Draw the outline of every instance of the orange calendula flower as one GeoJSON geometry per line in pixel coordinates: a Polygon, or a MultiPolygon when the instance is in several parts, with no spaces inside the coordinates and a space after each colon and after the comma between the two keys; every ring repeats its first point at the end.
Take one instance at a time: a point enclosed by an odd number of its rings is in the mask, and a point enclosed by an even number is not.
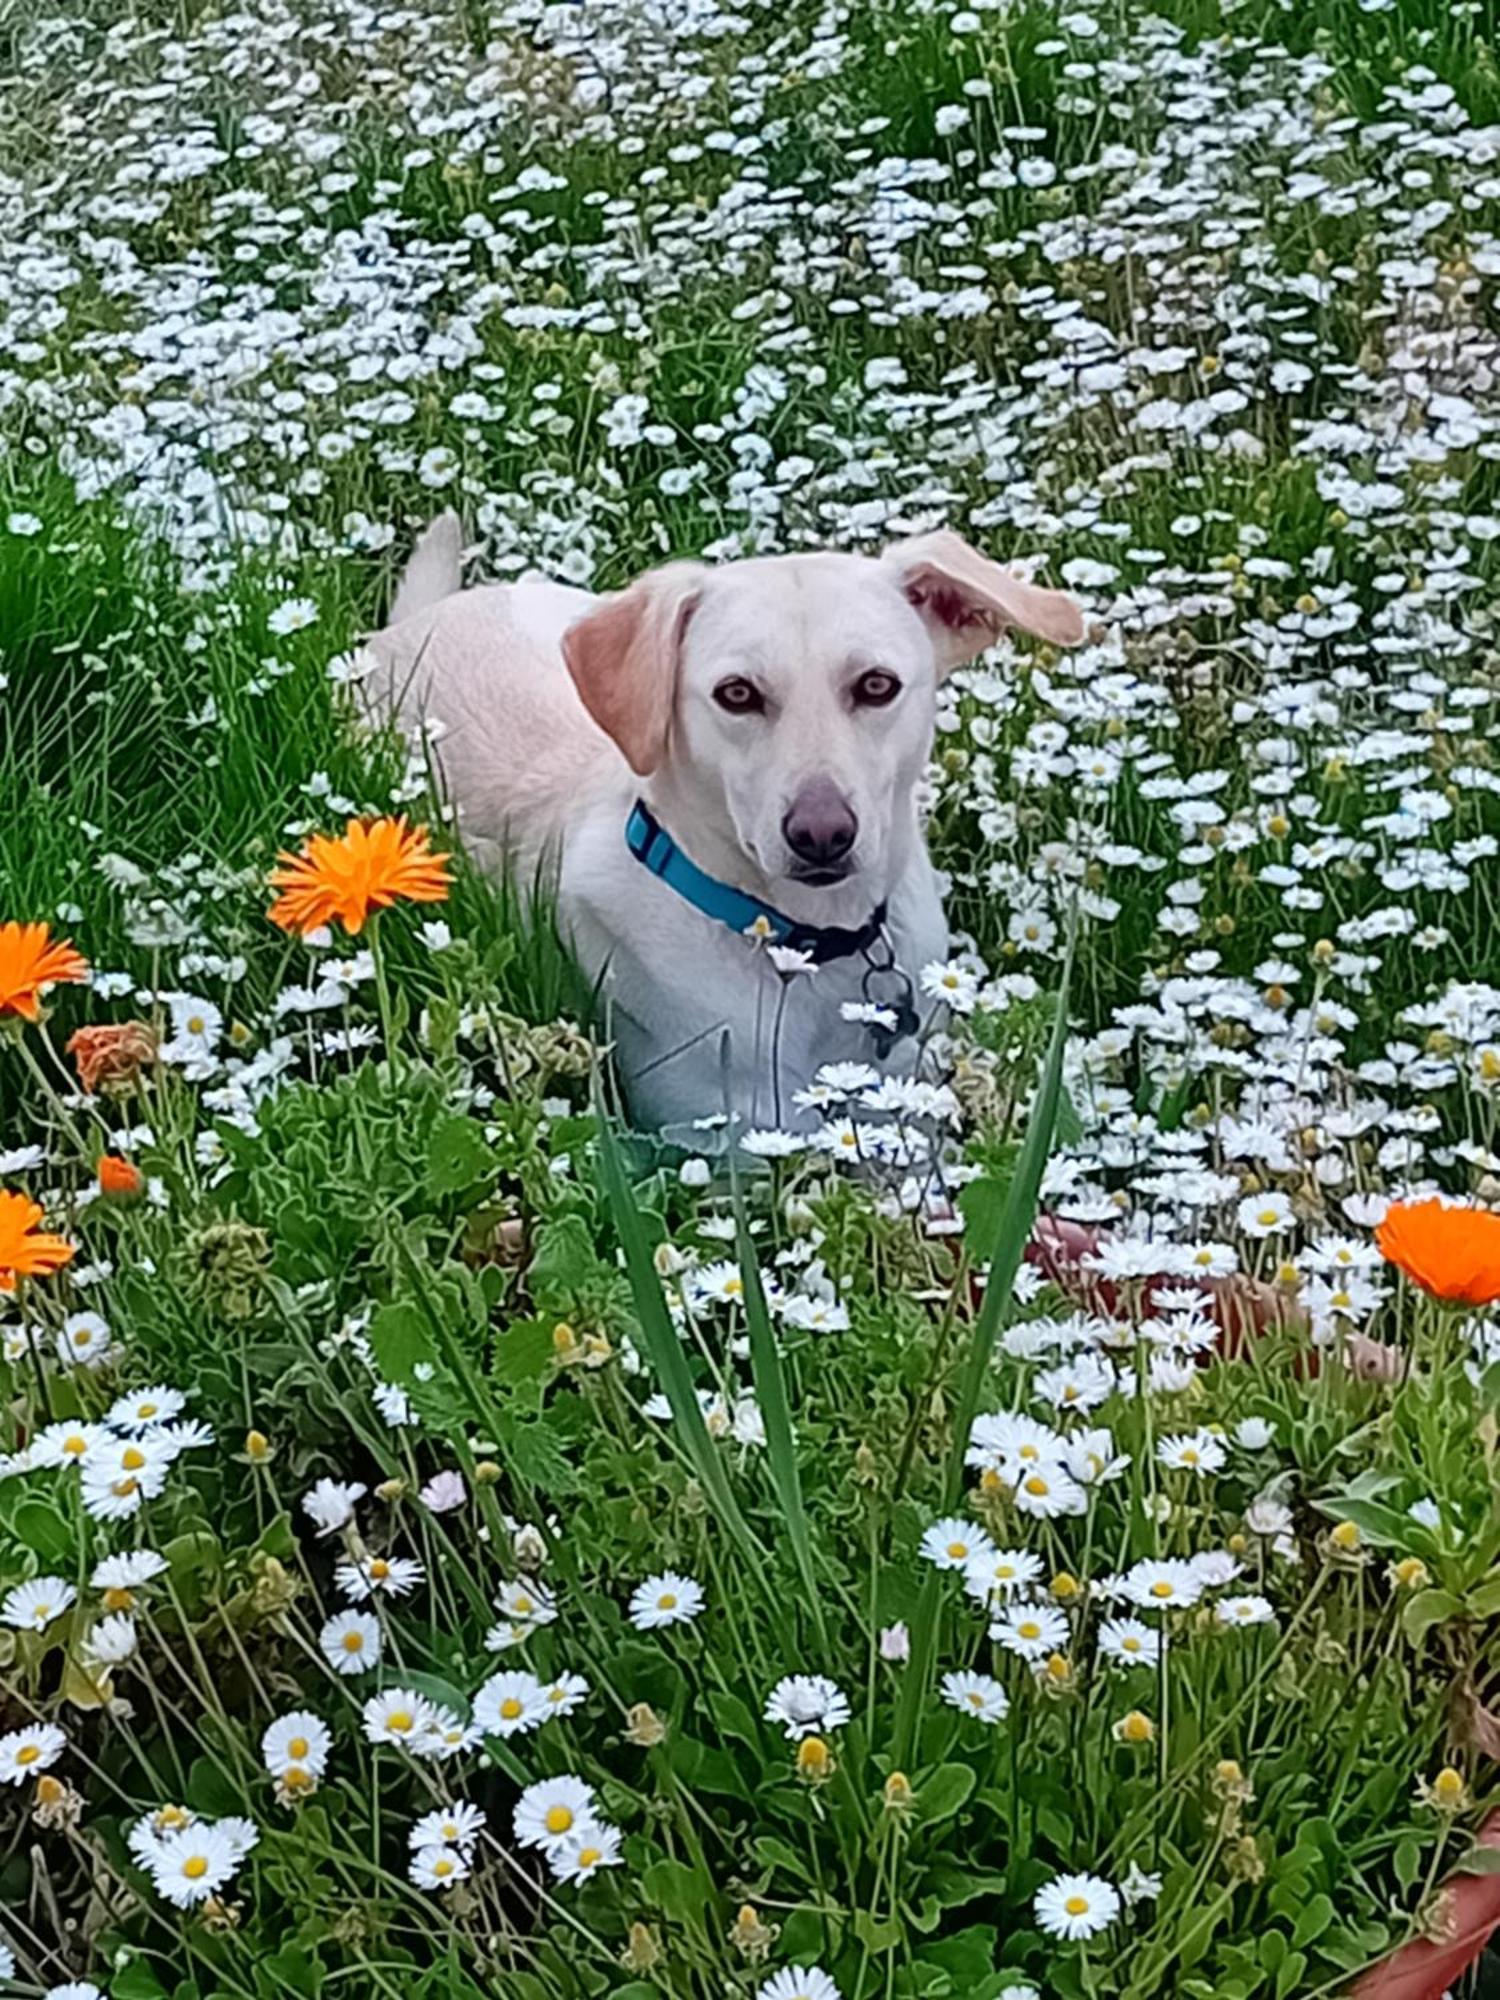
{"type": "Polygon", "coordinates": [[[102,1195],[119,1199],[127,1199],[139,1194],[143,1186],[143,1178],[138,1168],[130,1161],[119,1155],[106,1153],[99,1158],[97,1165],[97,1184],[102,1195]]]}
{"type": "Polygon", "coordinates": [[[1431,1295],[1446,1302],[1482,1306],[1500,1300],[1500,1216],[1478,1209],[1448,1205],[1434,1199],[1393,1205],[1374,1233],[1381,1255],[1431,1295]]]}
{"type": "Polygon", "coordinates": [[[52,1275],[75,1256],[75,1248],[60,1237],[39,1230],[44,1212],[41,1206],[20,1192],[0,1189],[0,1292],[14,1292],[19,1277],[52,1275]]]}
{"type": "Polygon", "coordinates": [[[86,978],[89,969],[86,961],[66,940],[52,940],[48,923],[21,924],[13,921],[0,925],[0,1016],[15,1014],[29,1021],[37,1020],[42,989],[55,983],[76,983],[86,978]]]}
{"type": "Polygon", "coordinates": [[[447,899],[449,857],[431,852],[427,829],[409,827],[404,817],[350,821],[343,836],[312,835],[299,855],[281,855],[282,864],[270,877],[271,885],[282,892],[267,914],[279,926],[305,935],[336,919],[350,934],[358,934],[371,914],[400,900],[434,903],[447,899]]]}

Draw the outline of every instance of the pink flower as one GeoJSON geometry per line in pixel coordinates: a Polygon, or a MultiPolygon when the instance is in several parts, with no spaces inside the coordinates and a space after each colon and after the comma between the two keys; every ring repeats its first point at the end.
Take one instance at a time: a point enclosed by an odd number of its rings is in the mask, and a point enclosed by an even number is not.
{"type": "Polygon", "coordinates": [[[467,1499],[467,1491],[462,1477],[457,1471],[445,1471],[436,1475],[421,1489],[420,1498],[430,1511],[437,1513],[452,1511],[463,1506],[467,1499]]]}
{"type": "Polygon", "coordinates": [[[906,1623],[899,1622],[882,1630],[880,1637],[880,1653],[883,1660],[904,1664],[910,1657],[910,1636],[906,1623]]]}

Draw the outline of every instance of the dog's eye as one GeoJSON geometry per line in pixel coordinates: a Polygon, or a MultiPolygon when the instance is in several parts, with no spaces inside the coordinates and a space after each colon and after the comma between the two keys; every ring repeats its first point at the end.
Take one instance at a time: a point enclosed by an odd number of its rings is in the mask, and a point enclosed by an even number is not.
{"type": "Polygon", "coordinates": [[[868,670],[854,682],[852,694],[857,705],[876,707],[888,705],[900,693],[901,683],[894,675],[883,670],[868,670]]]}
{"type": "Polygon", "coordinates": [[[765,707],[764,698],[752,682],[742,677],[732,677],[720,683],[714,690],[713,698],[720,707],[730,714],[743,715],[763,712],[765,707]]]}

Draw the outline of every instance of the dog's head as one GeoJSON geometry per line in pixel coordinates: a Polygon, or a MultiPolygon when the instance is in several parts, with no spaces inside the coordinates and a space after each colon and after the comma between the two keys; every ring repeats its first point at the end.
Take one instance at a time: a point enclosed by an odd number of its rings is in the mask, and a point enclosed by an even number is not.
{"type": "Polygon", "coordinates": [[[568,628],[562,647],[579,694],[596,723],[612,737],[693,858],[709,869],[747,872],[791,915],[837,922],[883,898],[903,861],[914,823],[911,801],[931,745],[937,681],[1013,627],[1065,645],[1082,639],[1083,619],[1075,603],[984,558],[950,530],[897,543],[880,559],[833,553],[753,559],[715,569],[679,562],[651,572],[568,628]]]}

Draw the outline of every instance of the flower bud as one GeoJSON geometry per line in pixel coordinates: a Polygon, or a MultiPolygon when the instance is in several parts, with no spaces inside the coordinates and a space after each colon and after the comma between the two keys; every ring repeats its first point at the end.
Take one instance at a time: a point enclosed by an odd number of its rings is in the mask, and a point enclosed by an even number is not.
{"type": "Polygon", "coordinates": [[[625,1739],[638,1747],[652,1749],[665,1740],[667,1726],[648,1703],[634,1704],[627,1712],[625,1733],[625,1739]]]}
{"type": "Polygon", "coordinates": [[[885,1810],[894,1815],[904,1815],[913,1810],[916,1802],[914,1791],[908,1778],[902,1772],[893,1772],[887,1777],[883,1790],[883,1801],[885,1810]]]}
{"type": "Polygon", "coordinates": [[[808,1736],[798,1744],[796,1755],[796,1770],[799,1778],[809,1784],[817,1785],[827,1782],[834,1773],[835,1761],[829,1745],[822,1737],[808,1736]]]}

